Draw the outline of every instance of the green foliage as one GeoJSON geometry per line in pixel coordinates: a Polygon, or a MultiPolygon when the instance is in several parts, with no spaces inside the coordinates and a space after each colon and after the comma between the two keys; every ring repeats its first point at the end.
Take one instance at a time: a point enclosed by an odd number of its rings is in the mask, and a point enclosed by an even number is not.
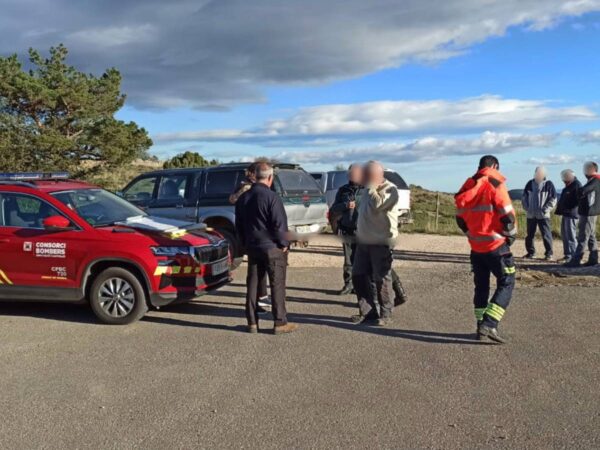
{"type": "Polygon", "coordinates": [[[185,153],[179,154],[168,160],[163,164],[163,168],[168,169],[177,168],[200,167],[205,167],[218,165],[220,163],[216,160],[207,160],[202,156],[196,152],[186,151],[185,153]]]}
{"type": "Polygon", "coordinates": [[[120,91],[121,75],[115,68],[109,69],[99,77],[80,72],[65,63],[68,51],[62,44],[51,48],[49,58],[43,58],[37,50],[29,49],[29,59],[33,68],[25,72],[16,55],[0,59],[0,171],[67,170],[80,177],[105,169],[121,166],[146,156],[146,151],[153,144],[145,130],[132,122],[126,123],[114,118],[114,114],[124,105],[125,97],[120,91]],[[82,161],[91,161],[95,164],[81,165],[82,161]]]}

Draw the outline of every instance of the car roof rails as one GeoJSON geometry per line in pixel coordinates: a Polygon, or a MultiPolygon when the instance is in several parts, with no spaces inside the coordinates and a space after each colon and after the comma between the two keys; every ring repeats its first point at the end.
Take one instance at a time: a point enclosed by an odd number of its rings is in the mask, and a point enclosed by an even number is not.
{"type": "Polygon", "coordinates": [[[13,173],[0,173],[0,181],[9,182],[18,182],[35,181],[58,180],[65,180],[69,179],[69,172],[15,172],[13,173]]]}

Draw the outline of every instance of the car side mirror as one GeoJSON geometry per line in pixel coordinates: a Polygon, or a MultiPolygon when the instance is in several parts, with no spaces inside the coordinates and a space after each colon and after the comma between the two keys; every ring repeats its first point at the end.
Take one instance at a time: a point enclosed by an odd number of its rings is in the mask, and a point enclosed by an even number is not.
{"type": "Polygon", "coordinates": [[[66,218],[62,216],[54,215],[56,216],[51,216],[44,219],[43,222],[44,229],[48,231],[66,231],[72,229],[70,221],[66,218]]]}

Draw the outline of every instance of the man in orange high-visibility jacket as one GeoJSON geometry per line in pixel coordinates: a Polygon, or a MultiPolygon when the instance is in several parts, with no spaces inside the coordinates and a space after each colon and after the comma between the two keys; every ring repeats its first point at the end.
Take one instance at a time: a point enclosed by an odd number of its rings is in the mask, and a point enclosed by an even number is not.
{"type": "Polygon", "coordinates": [[[477,322],[477,335],[480,340],[489,339],[497,343],[506,343],[498,332],[498,325],[510,303],[515,282],[515,268],[514,259],[509,246],[514,242],[517,230],[514,210],[505,185],[505,178],[499,171],[499,163],[496,157],[489,155],[481,158],[478,172],[466,181],[455,198],[457,210],[456,220],[458,225],[467,236],[471,247],[471,260],[475,284],[474,305],[477,322]],[[489,299],[491,273],[497,280],[497,288],[491,299],[489,299]]]}

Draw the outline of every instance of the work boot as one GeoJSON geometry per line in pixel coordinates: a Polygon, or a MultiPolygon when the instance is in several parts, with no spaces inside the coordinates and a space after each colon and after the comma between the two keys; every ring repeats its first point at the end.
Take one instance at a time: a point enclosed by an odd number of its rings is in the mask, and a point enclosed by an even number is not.
{"type": "Polygon", "coordinates": [[[352,284],[346,284],[338,293],[338,295],[347,295],[353,293],[354,290],[352,284]]]}
{"type": "Polygon", "coordinates": [[[598,251],[591,251],[590,254],[588,261],[583,265],[586,267],[592,267],[598,265],[599,261],[598,260],[598,251]]]}
{"type": "Polygon", "coordinates": [[[562,266],[569,268],[576,268],[580,267],[581,263],[579,259],[573,258],[562,266]]]}
{"type": "Polygon", "coordinates": [[[547,255],[544,257],[544,261],[551,262],[554,260],[553,255],[547,255]]]}
{"type": "Polygon", "coordinates": [[[408,298],[406,292],[403,287],[402,283],[399,281],[392,283],[393,290],[395,295],[394,302],[394,306],[399,306],[407,302],[408,298]]]}
{"type": "Polygon", "coordinates": [[[528,253],[522,257],[525,259],[534,259],[535,257],[535,255],[531,253],[528,253]]]}
{"type": "Polygon", "coordinates": [[[478,336],[479,340],[484,340],[482,339],[487,338],[495,343],[502,344],[506,343],[505,339],[502,338],[499,334],[497,328],[488,326],[484,324],[481,324],[478,329],[478,336]]]}
{"type": "Polygon", "coordinates": [[[258,333],[258,325],[256,324],[252,324],[247,326],[247,332],[251,334],[255,334],[258,333]]]}
{"type": "Polygon", "coordinates": [[[274,329],[274,334],[277,335],[290,333],[295,331],[299,328],[297,324],[288,323],[284,325],[275,326],[274,329]]]}
{"type": "Polygon", "coordinates": [[[385,327],[391,324],[392,322],[392,318],[390,317],[382,317],[377,320],[376,325],[381,327],[385,327]]]}

